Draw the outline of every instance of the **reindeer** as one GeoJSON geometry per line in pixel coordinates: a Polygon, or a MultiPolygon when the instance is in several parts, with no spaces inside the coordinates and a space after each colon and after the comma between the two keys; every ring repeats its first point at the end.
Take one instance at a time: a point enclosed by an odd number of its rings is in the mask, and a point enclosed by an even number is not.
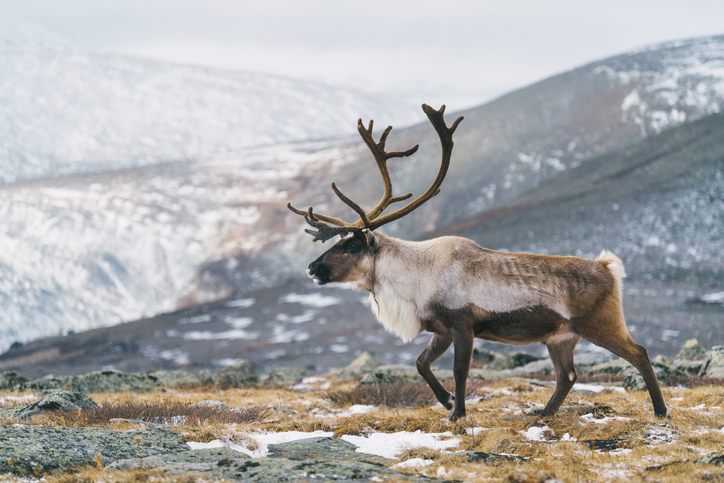
{"type": "Polygon", "coordinates": [[[519,345],[541,342],[547,346],[556,374],[556,385],[552,396],[541,414],[554,416],[578,378],[574,366],[574,347],[583,338],[608,350],[633,364],[643,377],[650,394],[656,416],[670,417],[645,348],[635,343],[627,330],[622,309],[622,280],[625,276],[624,265],[616,255],[604,250],[596,261],[570,256],[550,256],[489,250],[461,237],[447,236],[416,242],[397,239],[380,233],[377,229],[408,214],[438,194],[449,167],[453,145],[452,136],[463,117],[458,117],[449,128],[444,121],[444,104],[438,111],[425,104],[423,110],[437,133],[442,147],[442,158],[437,177],[425,193],[394,212],[382,214],[391,204],[409,199],[413,193],[394,197],[387,165],[388,159],[407,157],[415,153],[418,145],[404,152],[385,152],[385,142],[392,128],[388,127],[376,143],[372,135],[373,121],[367,128],[358,120],[358,131],[373,155],[383,179],[384,193],[379,203],[367,213],[332,184],[333,192],[359,215],[359,220],[352,223],[314,212],[311,206],[306,212],[287,204],[290,210],[303,217],[315,230],[304,230],[323,242],[340,234],[341,240],[308,266],[307,274],[317,285],[346,282],[368,291],[372,311],[386,329],[408,342],[424,330],[434,334],[417,360],[417,370],[429,385],[439,402],[450,411],[448,418],[453,421],[465,416],[466,381],[472,356],[474,338],[519,345]],[[432,373],[431,365],[453,344],[455,394],[449,393],[432,373]]]}

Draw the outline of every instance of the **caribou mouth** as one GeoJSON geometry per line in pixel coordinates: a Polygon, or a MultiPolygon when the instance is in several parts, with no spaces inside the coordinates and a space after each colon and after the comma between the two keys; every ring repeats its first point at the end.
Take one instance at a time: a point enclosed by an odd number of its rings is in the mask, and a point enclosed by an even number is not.
{"type": "Polygon", "coordinates": [[[307,268],[306,272],[309,278],[313,280],[315,284],[319,285],[323,285],[329,282],[330,281],[319,277],[317,274],[313,274],[309,268],[307,268]]]}

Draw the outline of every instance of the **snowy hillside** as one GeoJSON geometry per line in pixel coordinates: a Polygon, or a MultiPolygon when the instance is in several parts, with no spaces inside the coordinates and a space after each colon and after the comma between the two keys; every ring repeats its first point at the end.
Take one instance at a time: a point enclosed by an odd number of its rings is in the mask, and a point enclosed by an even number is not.
{"type": "MultiPolygon", "coordinates": [[[[320,155],[318,145],[307,143],[249,150],[240,155],[199,162],[180,162],[125,171],[0,187],[0,310],[4,315],[0,330],[0,353],[16,341],[25,341],[46,335],[110,325],[174,309],[181,296],[189,292],[200,267],[212,260],[230,258],[227,264],[242,271],[244,260],[263,256],[269,242],[290,235],[271,231],[267,222],[285,208],[289,187],[301,173],[314,174],[349,156],[346,149],[329,147],[320,155]]],[[[299,253],[291,249],[287,254],[269,253],[271,268],[265,271],[243,270],[244,279],[235,282],[247,287],[278,282],[296,265],[299,253]]],[[[215,299],[232,294],[234,286],[215,284],[212,294],[196,293],[196,299],[215,299]]]]}
{"type": "Polygon", "coordinates": [[[321,84],[273,76],[172,64],[120,55],[88,52],[41,36],[42,43],[28,41],[36,32],[23,30],[19,40],[0,40],[0,184],[45,177],[55,177],[75,173],[94,172],[183,160],[236,151],[247,147],[334,137],[355,132],[357,117],[380,117],[400,126],[421,120],[418,106],[382,100],[358,91],[341,89],[321,84]]]}
{"type": "MultiPolygon", "coordinates": [[[[400,110],[364,110],[367,101],[328,88],[282,80],[245,83],[253,76],[73,51],[68,48],[4,44],[0,49],[0,73],[12,57],[13,75],[0,78],[0,157],[8,168],[6,180],[50,174],[171,161],[222,151],[231,153],[128,170],[0,186],[0,306],[5,321],[0,326],[0,352],[15,341],[102,326],[242,293],[252,288],[278,286],[292,276],[304,277],[304,266],[329,245],[314,244],[302,230],[304,222],[285,208],[286,201],[352,220],[354,213],[337,201],[328,185],[335,180],[344,192],[367,208],[380,199],[381,183],[370,154],[358,137],[242,149],[256,142],[272,144],[288,139],[305,139],[352,131],[357,117],[374,118],[377,136],[387,124],[399,124],[400,110]]],[[[634,146],[664,130],[719,112],[724,106],[724,36],[661,45],[593,63],[534,85],[467,112],[455,135],[455,154],[441,194],[424,207],[383,231],[407,237],[418,237],[472,220],[490,211],[514,206],[516,201],[539,186],[588,163],[605,162],[603,155],[634,146]]],[[[395,160],[390,167],[396,194],[425,191],[438,168],[439,143],[427,122],[407,129],[394,129],[388,141],[388,150],[406,149],[419,142],[421,150],[410,160],[395,160]]],[[[663,262],[664,257],[636,262],[638,273],[659,273],[640,264],[663,262]]],[[[544,250],[554,254],[568,246],[548,244],[544,250]]],[[[528,246],[513,239],[503,246],[528,246]]],[[[618,253],[629,262],[637,253],[618,253]]],[[[706,201],[707,192],[690,198],[706,201]]],[[[417,107],[407,120],[422,114],[417,107]]],[[[664,250],[669,242],[659,236],[664,250]]],[[[448,111],[448,123],[457,115],[448,111]]]]}

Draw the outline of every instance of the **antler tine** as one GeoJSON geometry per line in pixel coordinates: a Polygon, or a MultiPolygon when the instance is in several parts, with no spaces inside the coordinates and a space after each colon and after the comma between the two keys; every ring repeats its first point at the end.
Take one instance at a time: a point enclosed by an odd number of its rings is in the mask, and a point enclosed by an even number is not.
{"type": "MultiPolygon", "coordinates": [[[[346,236],[347,233],[354,232],[359,232],[363,229],[359,227],[349,226],[337,227],[329,225],[321,221],[316,220],[305,214],[305,221],[311,226],[317,229],[316,231],[308,229],[303,230],[307,233],[313,236],[313,241],[315,242],[319,240],[324,242],[338,235],[346,236]]],[[[311,213],[311,207],[310,209],[310,215],[311,213]]]]}
{"type": "Polygon", "coordinates": [[[313,208],[311,206],[307,211],[296,209],[291,203],[287,203],[287,208],[293,212],[299,215],[307,217],[307,216],[311,217],[314,221],[323,221],[337,226],[344,227],[351,225],[353,225],[336,218],[312,212],[313,208]]]}
{"type": "Polygon", "coordinates": [[[385,152],[385,146],[387,138],[393,127],[389,125],[382,134],[379,142],[375,142],[372,132],[373,125],[373,121],[371,120],[368,128],[365,128],[360,118],[358,121],[358,131],[374,157],[383,180],[384,190],[382,198],[375,207],[371,210],[366,215],[369,220],[375,220],[390,204],[407,199],[412,196],[412,193],[397,197],[393,196],[392,184],[387,165],[387,160],[392,158],[409,157],[419,149],[419,144],[405,151],[399,152],[385,152]]]}
{"type": "Polygon", "coordinates": [[[441,143],[442,151],[441,165],[436,178],[426,192],[402,208],[378,218],[372,220],[369,229],[374,230],[385,224],[398,219],[408,214],[413,211],[440,192],[440,187],[447,173],[449,166],[453,145],[452,135],[462,120],[463,116],[458,117],[449,128],[447,126],[444,119],[445,104],[438,111],[426,104],[422,104],[422,108],[438,134],[441,143]]]}

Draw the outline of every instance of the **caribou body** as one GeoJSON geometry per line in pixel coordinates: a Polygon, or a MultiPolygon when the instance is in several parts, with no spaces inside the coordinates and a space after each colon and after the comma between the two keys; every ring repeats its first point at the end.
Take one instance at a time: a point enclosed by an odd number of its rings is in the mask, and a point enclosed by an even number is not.
{"type": "Polygon", "coordinates": [[[450,129],[443,123],[444,106],[438,111],[422,105],[441,140],[443,155],[439,176],[425,194],[395,212],[381,216],[389,204],[406,199],[412,195],[393,197],[386,164],[388,158],[410,156],[418,147],[402,153],[387,153],[383,150],[389,127],[376,144],[371,137],[372,123],[367,129],[359,122],[360,133],[372,151],[383,178],[385,192],[379,204],[368,214],[333,186],[334,192],[360,215],[360,222],[352,223],[288,206],[318,230],[308,232],[322,241],[342,234],[342,239],[308,266],[307,273],[317,284],[346,282],[368,291],[373,312],[384,327],[407,343],[423,331],[432,332],[432,338],[417,360],[417,370],[430,386],[439,402],[449,409],[451,421],[465,416],[465,389],[475,338],[513,344],[544,343],[547,347],[556,372],[557,382],[553,395],[543,411],[545,415],[554,415],[576,381],[573,357],[575,345],[583,338],[614,353],[633,364],[644,377],[657,416],[668,416],[666,405],[645,349],[633,341],[626,327],[621,302],[622,279],[626,273],[619,257],[604,250],[596,261],[581,258],[503,252],[485,249],[465,238],[451,236],[416,242],[397,239],[375,231],[381,225],[402,217],[435,195],[447,171],[452,149],[452,134],[462,118],[458,118],[450,129]],[[434,375],[430,367],[451,345],[454,349],[455,394],[449,394],[434,375]]]}

